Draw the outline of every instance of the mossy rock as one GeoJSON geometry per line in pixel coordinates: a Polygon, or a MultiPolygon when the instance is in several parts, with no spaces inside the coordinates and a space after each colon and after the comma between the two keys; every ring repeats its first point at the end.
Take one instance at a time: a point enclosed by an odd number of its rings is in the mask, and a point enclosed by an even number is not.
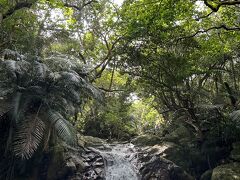
{"type": "Polygon", "coordinates": [[[204,172],[201,176],[200,180],[211,180],[213,170],[212,172],[212,170],[208,170],[204,172]]]}
{"type": "Polygon", "coordinates": [[[95,137],[89,136],[80,136],[82,135],[78,136],[78,142],[80,146],[89,146],[93,147],[102,146],[107,143],[105,141],[105,140],[95,137]]]}
{"type": "Polygon", "coordinates": [[[213,172],[211,180],[240,180],[240,163],[238,163],[234,162],[236,163],[231,163],[219,166],[214,169],[213,172]]]}
{"type": "Polygon", "coordinates": [[[170,133],[168,134],[164,137],[164,141],[168,141],[177,143],[180,142],[182,143],[191,141],[191,140],[193,136],[187,128],[182,125],[180,126],[170,133]]]}
{"type": "Polygon", "coordinates": [[[160,137],[153,135],[140,135],[142,136],[138,136],[131,141],[134,144],[140,146],[152,146],[158,144],[160,144],[162,142],[160,137]]]}
{"type": "Polygon", "coordinates": [[[233,143],[233,150],[232,150],[230,155],[231,159],[232,159],[236,161],[240,161],[240,142],[235,142],[237,143],[233,143]]]}

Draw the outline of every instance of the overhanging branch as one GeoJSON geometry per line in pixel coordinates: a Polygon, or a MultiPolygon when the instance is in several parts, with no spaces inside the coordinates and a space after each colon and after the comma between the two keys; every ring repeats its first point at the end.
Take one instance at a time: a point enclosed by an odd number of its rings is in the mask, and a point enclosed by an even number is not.
{"type": "Polygon", "coordinates": [[[240,4],[240,0],[232,0],[224,1],[217,3],[217,6],[214,6],[207,1],[209,0],[204,0],[204,4],[212,10],[212,11],[217,12],[221,6],[230,6],[240,4]]]}
{"type": "Polygon", "coordinates": [[[221,29],[228,31],[239,31],[240,29],[240,27],[228,27],[225,25],[219,25],[221,26],[217,26],[211,27],[207,29],[203,30],[199,30],[193,34],[188,36],[178,38],[177,41],[177,42],[183,40],[183,39],[192,38],[199,34],[206,33],[212,30],[216,30],[221,29]]]}
{"type": "Polygon", "coordinates": [[[74,4],[65,3],[64,6],[67,7],[73,8],[79,11],[82,11],[83,8],[88,5],[92,3],[97,2],[96,0],[91,0],[85,3],[81,6],[73,5],[74,4]]]}

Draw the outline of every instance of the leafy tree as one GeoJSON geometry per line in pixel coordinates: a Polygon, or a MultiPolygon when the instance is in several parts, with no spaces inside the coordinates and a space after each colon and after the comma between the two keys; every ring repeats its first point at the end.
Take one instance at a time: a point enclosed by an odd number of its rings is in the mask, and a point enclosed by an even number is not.
{"type": "MultiPolygon", "coordinates": [[[[239,38],[239,28],[236,24],[236,15],[239,11],[232,6],[224,5],[220,5],[222,10],[215,13],[209,12],[209,1],[163,1],[159,2],[147,0],[145,1],[125,1],[121,14],[124,29],[120,30],[125,36],[121,52],[122,62],[122,71],[136,78],[139,86],[143,88],[146,98],[154,94],[155,100],[158,104],[158,112],[162,113],[166,120],[172,119],[172,114],[181,114],[182,120],[196,132],[196,136],[202,141],[204,138],[202,127],[202,122],[197,112],[203,104],[227,106],[227,97],[229,94],[224,83],[225,81],[235,93],[238,90],[239,82],[236,78],[237,70],[234,68],[239,65],[237,53],[235,49],[238,45],[232,38],[239,38]],[[126,46],[124,42],[130,42],[126,46]]],[[[214,7],[221,3],[222,2],[210,3],[214,7]]],[[[231,103],[229,107],[236,107],[231,103]]]]}
{"type": "Polygon", "coordinates": [[[134,121],[135,127],[139,135],[140,134],[151,133],[155,134],[156,133],[160,133],[160,127],[163,126],[164,126],[164,120],[161,116],[155,108],[154,110],[154,105],[153,98],[149,98],[147,99],[139,99],[134,101],[128,113],[132,115],[134,119],[134,121]]]}

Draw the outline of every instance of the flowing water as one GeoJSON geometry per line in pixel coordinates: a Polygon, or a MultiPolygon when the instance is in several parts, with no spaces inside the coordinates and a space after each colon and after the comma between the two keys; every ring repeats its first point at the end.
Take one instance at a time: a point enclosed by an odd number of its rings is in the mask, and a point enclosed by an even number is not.
{"type": "Polygon", "coordinates": [[[137,161],[137,154],[136,149],[135,149],[133,144],[129,143],[127,144],[117,144],[109,146],[108,150],[101,150],[100,153],[105,160],[105,175],[106,180],[138,180],[137,161]]]}

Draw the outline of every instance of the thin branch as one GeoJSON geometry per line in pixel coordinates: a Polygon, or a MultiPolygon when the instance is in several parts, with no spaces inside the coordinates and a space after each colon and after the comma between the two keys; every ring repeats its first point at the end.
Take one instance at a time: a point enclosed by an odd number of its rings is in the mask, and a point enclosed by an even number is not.
{"type": "Polygon", "coordinates": [[[107,89],[100,87],[97,88],[106,92],[122,92],[126,90],[122,89],[107,89]]]}
{"type": "Polygon", "coordinates": [[[94,68],[94,69],[89,72],[98,71],[96,70],[100,67],[102,68],[97,72],[96,73],[93,79],[92,80],[93,82],[96,78],[100,78],[102,73],[105,69],[112,59],[112,53],[114,49],[116,44],[121,40],[121,36],[120,38],[116,39],[116,41],[112,43],[112,44],[109,50],[108,51],[107,55],[105,57],[102,62],[95,67],[94,68]]]}
{"type": "Polygon", "coordinates": [[[80,57],[84,63],[85,64],[87,64],[86,60],[82,53],[79,51],[78,53],[80,57]]]}
{"type": "Polygon", "coordinates": [[[92,3],[97,2],[96,0],[91,0],[85,3],[81,6],[79,8],[79,6],[66,3],[65,2],[64,6],[67,7],[73,8],[79,11],[82,11],[83,8],[88,5],[92,3]]]}
{"type": "Polygon", "coordinates": [[[216,12],[212,11],[206,15],[196,18],[195,20],[198,21],[200,20],[208,17],[214,13],[216,12]]]}
{"type": "Polygon", "coordinates": [[[203,30],[199,30],[193,34],[188,36],[182,37],[178,39],[177,38],[177,42],[184,39],[188,38],[192,38],[199,34],[206,33],[212,30],[223,29],[227,31],[239,31],[240,29],[240,27],[228,27],[225,25],[219,25],[221,26],[217,26],[211,27],[207,29],[203,30]]]}
{"type": "Polygon", "coordinates": [[[111,90],[113,82],[115,69],[116,67],[116,63],[114,59],[114,61],[113,67],[112,71],[110,83],[109,88],[109,90],[111,90]]]}

